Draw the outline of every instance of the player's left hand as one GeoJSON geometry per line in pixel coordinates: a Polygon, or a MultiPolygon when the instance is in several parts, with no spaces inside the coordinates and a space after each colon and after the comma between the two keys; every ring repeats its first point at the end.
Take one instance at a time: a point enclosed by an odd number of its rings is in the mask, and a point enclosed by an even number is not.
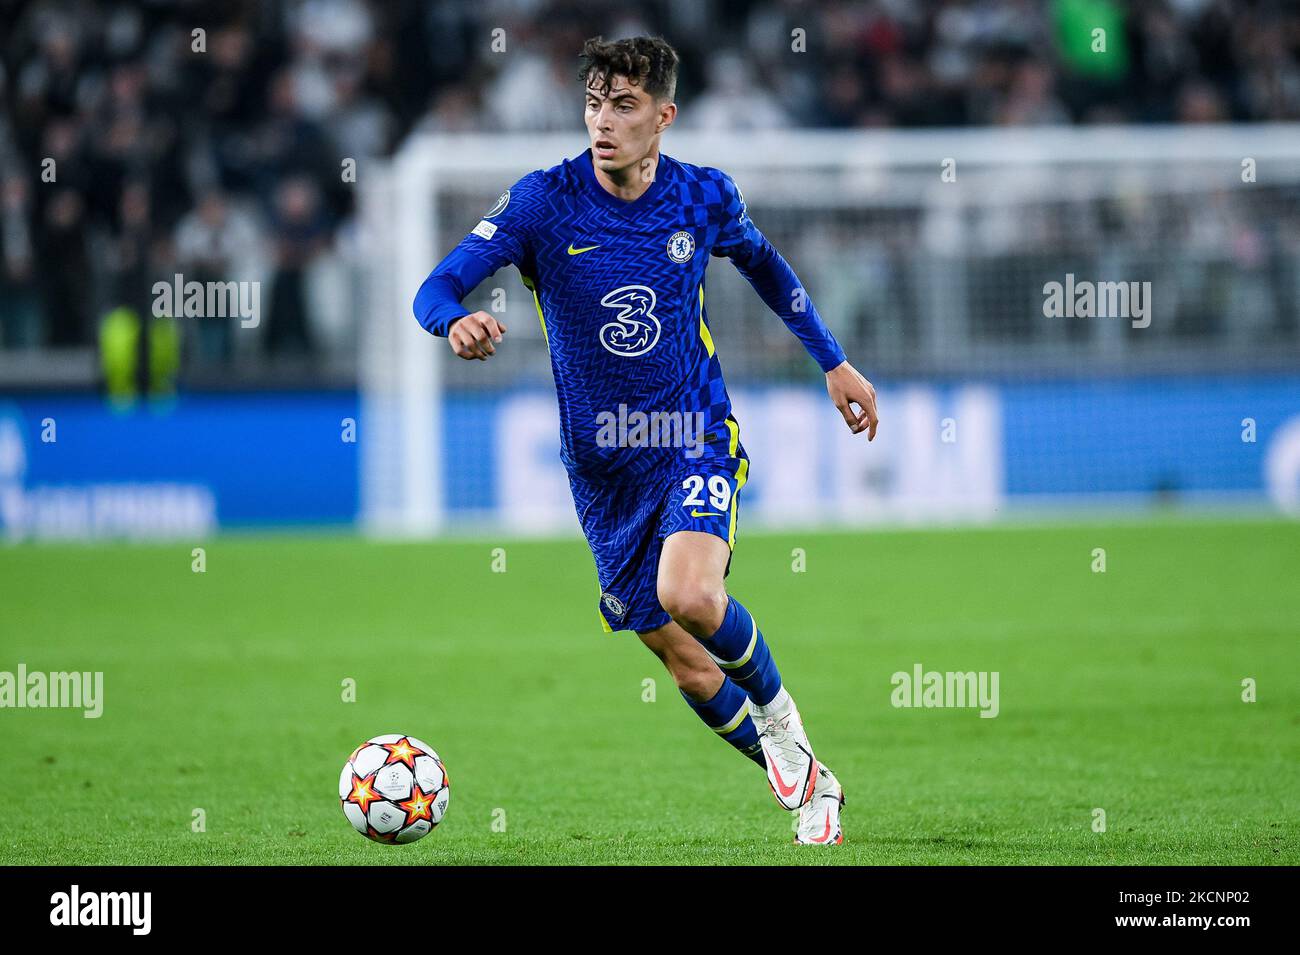
{"type": "Polygon", "coordinates": [[[878,422],[875,388],[851,365],[846,361],[826,373],[827,387],[830,398],[841,413],[846,423],[854,434],[867,430],[869,442],[875,438],[878,422]],[[857,405],[858,411],[854,411],[851,405],[857,405]]]}

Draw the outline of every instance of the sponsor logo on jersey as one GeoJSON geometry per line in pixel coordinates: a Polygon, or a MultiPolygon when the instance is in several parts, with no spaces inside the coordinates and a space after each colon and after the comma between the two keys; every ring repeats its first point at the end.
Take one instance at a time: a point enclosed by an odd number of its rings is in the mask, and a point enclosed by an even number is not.
{"type": "Polygon", "coordinates": [[[472,231],[472,234],[479,236],[486,240],[491,240],[497,230],[496,225],[485,220],[481,220],[472,231]]]}
{"type": "Polygon", "coordinates": [[[667,254],[674,262],[685,263],[692,258],[696,246],[692,235],[685,231],[678,231],[671,236],[667,245],[667,254]]]}
{"type": "Polygon", "coordinates": [[[656,302],[655,292],[648,287],[640,285],[628,285],[609,292],[601,300],[601,305],[619,310],[614,319],[601,327],[599,336],[602,346],[611,353],[624,357],[634,357],[644,354],[654,347],[660,337],[661,327],[659,320],[653,313],[656,302]]]}
{"type": "Polygon", "coordinates": [[[570,256],[578,255],[599,248],[599,245],[593,245],[580,248],[575,248],[571,242],[567,250],[567,251],[570,256]]]}

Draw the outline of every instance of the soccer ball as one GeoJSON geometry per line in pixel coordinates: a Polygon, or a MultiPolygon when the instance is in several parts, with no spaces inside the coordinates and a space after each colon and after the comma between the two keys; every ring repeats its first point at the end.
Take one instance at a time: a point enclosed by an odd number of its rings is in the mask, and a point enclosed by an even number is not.
{"type": "Polygon", "coordinates": [[[443,819],[449,800],[449,782],[443,764],[434,750],[417,738],[396,734],[389,734],[375,737],[359,745],[348,759],[340,774],[339,793],[343,813],[355,829],[374,841],[386,844],[404,844],[416,841],[429,833],[443,819]]]}

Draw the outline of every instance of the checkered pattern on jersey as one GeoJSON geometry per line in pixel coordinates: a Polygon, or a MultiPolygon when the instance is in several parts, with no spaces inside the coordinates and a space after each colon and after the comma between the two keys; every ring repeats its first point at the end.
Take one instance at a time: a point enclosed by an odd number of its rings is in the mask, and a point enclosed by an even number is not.
{"type": "Polygon", "coordinates": [[[710,440],[705,455],[727,457],[729,436],[724,422],[732,409],[718,358],[712,351],[701,292],[710,255],[729,255],[741,266],[764,248],[766,241],[749,219],[734,183],[720,170],[686,164],[661,155],[654,184],[633,203],[614,198],[598,184],[589,152],[521,178],[489,214],[491,237],[470,233],[457,248],[487,260],[494,269],[515,263],[538,298],[556,384],[561,427],[561,457],[573,475],[610,484],[643,484],[677,468],[684,458],[683,447],[601,446],[600,423],[623,412],[699,414],[710,440]]]}

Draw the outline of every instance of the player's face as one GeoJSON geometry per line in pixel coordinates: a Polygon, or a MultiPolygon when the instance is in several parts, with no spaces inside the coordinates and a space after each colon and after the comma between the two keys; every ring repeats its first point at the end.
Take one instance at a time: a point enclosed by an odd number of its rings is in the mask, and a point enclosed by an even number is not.
{"type": "Polygon", "coordinates": [[[607,92],[590,85],[585,92],[585,119],[592,147],[592,155],[597,166],[606,172],[616,172],[638,163],[651,152],[657,136],[671,121],[676,109],[673,104],[658,102],[638,86],[628,82],[626,77],[616,76],[607,92]]]}

